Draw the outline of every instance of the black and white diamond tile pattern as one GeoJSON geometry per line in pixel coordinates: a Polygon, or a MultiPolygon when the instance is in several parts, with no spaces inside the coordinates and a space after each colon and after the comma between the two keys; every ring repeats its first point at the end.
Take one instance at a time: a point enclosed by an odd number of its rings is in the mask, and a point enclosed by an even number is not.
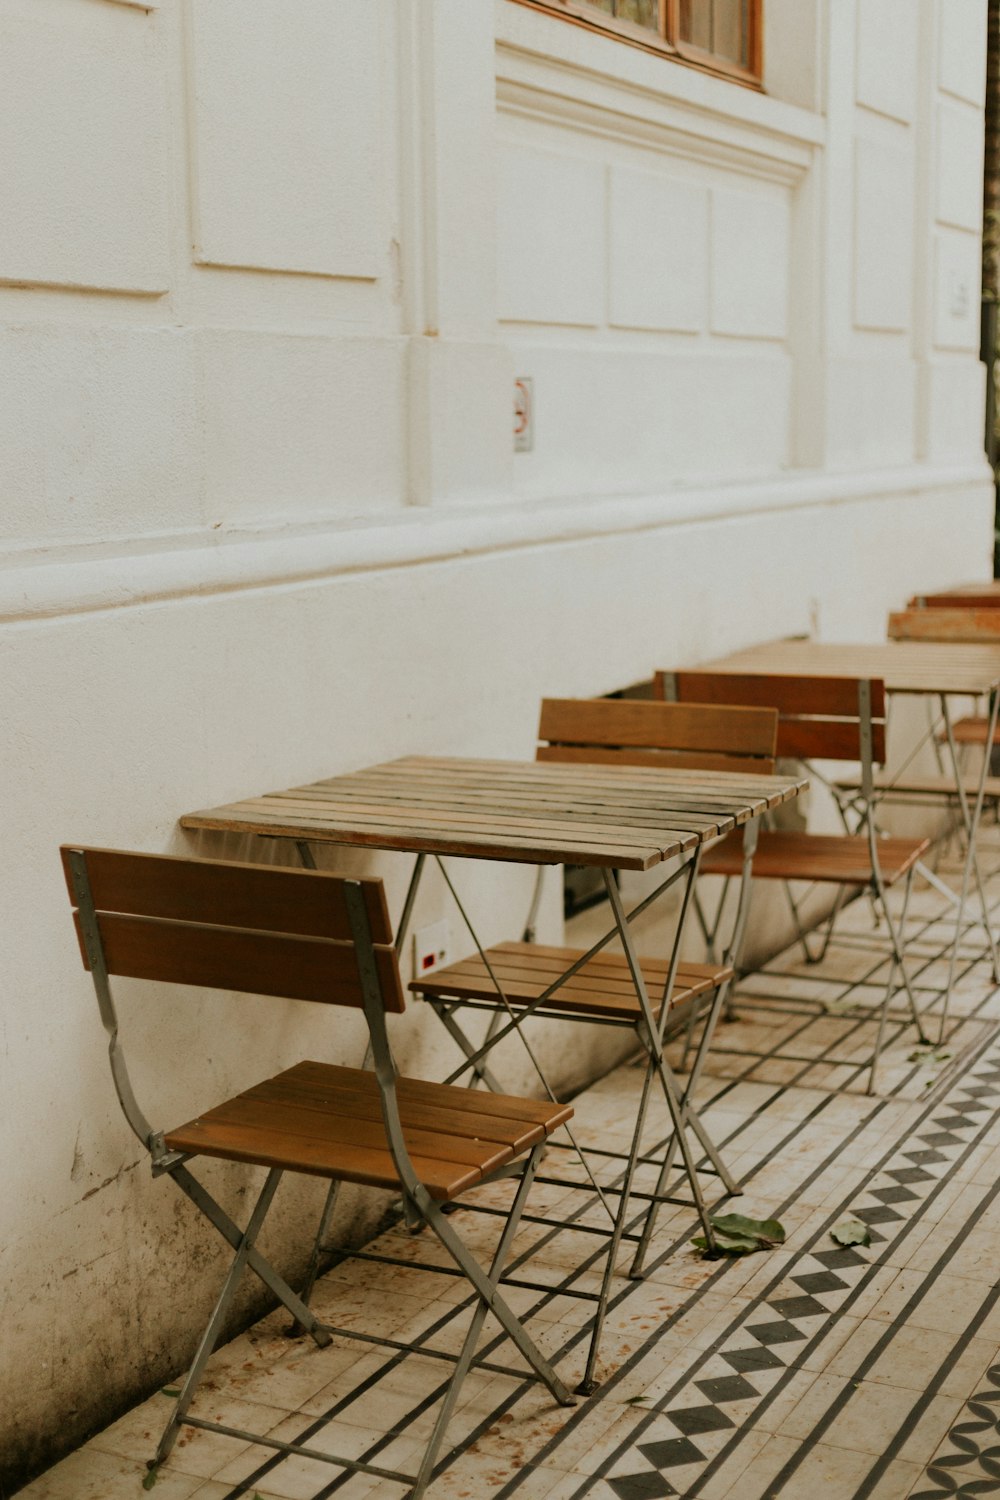
{"type": "MultiPolygon", "coordinates": [[[[864,1221],[871,1231],[872,1249],[836,1248],[825,1229],[780,1281],[784,1288],[774,1297],[765,1294],[746,1312],[722,1346],[699,1365],[689,1384],[669,1395],[646,1415],[646,1423],[662,1431],[664,1418],[677,1430],[677,1437],[643,1443],[641,1425],[630,1449],[604,1474],[604,1482],[623,1500],[635,1497],[698,1493],[698,1483],[711,1459],[736,1438],[756,1407],[793,1377],[804,1349],[829,1332],[879,1265],[880,1251],[903,1239],[924,1205],[1000,1104],[1000,1064],[990,1057],[952,1090],[896,1149],[862,1193],[844,1203],[829,1223],[848,1216],[864,1221]],[[801,1289],[801,1295],[787,1295],[788,1281],[801,1289]],[[731,1409],[738,1402],[738,1423],[731,1409]]],[[[954,1494],[985,1495],[992,1490],[949,1487],[949,1471],[962,1467],[961,1483],[970,1482],[969,1467],[977,1463],[985,1476],[1000,1481],[1000,1364],[990,1374],[991,1388],[969,1401],[970,1417],[958,1423],[951,1433],[956,1452],[930,1469],[927,1477],[943,1487],[927,1490],[923,1500],[954,1494]]]]}

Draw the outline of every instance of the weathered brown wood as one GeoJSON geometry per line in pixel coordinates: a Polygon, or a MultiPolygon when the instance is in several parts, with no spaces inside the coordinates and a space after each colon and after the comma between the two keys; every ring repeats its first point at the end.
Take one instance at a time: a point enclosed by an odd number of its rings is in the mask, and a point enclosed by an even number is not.
{"type": "Polygon", "coordinates": [[[535,753],[539,761],[569,764],[604,764],[667,769],[714,770],[729,772],[758,771],[769,762],[760,757],[750,757],[708,752],[675,752],[664,749],[640,749],[620,750],[594,746],[540,745],[535,753]]]}
{"type": "MultiPolygon", "coordinates": [[[[553,1116],[553,1111],[567,1108],[548,1101],[509,1096],[455,1085],[444,1085],[402,1075],[397,1080],[397,1093],[400,1101],[446,1109],[456,1109],[465,1114],[483,1113],[485,1120],[478,1130],[489,1139],[506,1139],[495,1133],[494,1121],[497,1116],[520,1122],[526,1121],[544,1126],[553,1116]]],[[[304,1089],[307,1085],[328,1088],[333,1081],[343,1092],[358,1091],[365,1097],[378,1097],[374,1075],[367,1071],[302,1060],[294,1069],[296,1079],[304,1089]]]]}
{"type": "Polygon", "coordinates": [[[572,765],[411,757],[351,774],[183,816],[183,826],[394,849],[538,863],[563,862],[646,870],[797,794],[806,783],[798,778],[609,765],[572,765]]]}
{"type": "MultiPolygon", "coordinates": [[[[642,1015],[625,956],[601,951],[539,1007],[538,1012],[606,1019],[635,1025],[642,1015]]],[[[582,955],[583,950],[522,943],[501,943],[487,951],[489,964],[511,1006],[529,1005],[582,955]]],[[[503,1006],[490,973],[478,953],[411,983],[410,989],[424,996],[460,999],[486,1005],[503,1006]]],[[[718,987],[732,977],[732,970],[726,966],[680,963],[670,1001],[671,1007],[718,987]]],[[[669,966],[667,960],[643,958],[641,962],[654,1015],[660,1012],[669,966]]]]}
{"type": "MultiPolygon", "coordinates": [[[[778,743],[780,756],[797,759],[862,760],[861,726],[859,721],[809,719],[805,718],[782,718],[779,724],[778,743]]],[[[871,725],[873,762],[881,764],[886,760],[886,726],[884,720],[874,720],[871,725]]]]}
{"type": "MultiPolygon", "coordinates": [[[[98,910],[348,941],[351,937],[341,875],[295,869],[71,846],[84,852],[93,899],[98,910]]],[[[358,881],[366,904],[372,939],[376,944],[391,943],[393,937],[381,879],[368,878],[358,881]]],[[[70,898],[75,900],[69,869],[70,845],[60,849],[70,898]]]]}
{"type": "Polygon", "coordinates": [[[1000,580],[992,580],[981,583],[972,583],[930,593],[917,595],[910,599],[908,608],[969,608],[986,609],[1000,607],[1000,580]]]}
{"type": "MultiPolygon", "coordinates": [[[[378,1110],[378,1088],[371,1073],[305,1062],[166,1133],[168,1149],[255,1163],[391,1189],[400,1185],[378,1110]]],[[[482,1093],[469,1100],[472,1091],[425,1083],[414,1089],[410,1080],[400,1080],[398,1093],[403,1133],[413,1165],[435,1199],[453,1198],[510,1159],[542,1139],[572,1116],[572,1107],[482,1093]]]]}
{"type": "MultiPolygon", "coordinates": [[[[244,1097],[293,1106],[299,1109],[342,1115],[353,1120],[382,1123],[381,1103],[376,1093],[360,1092],[350,1085],[331,1088],[328,1082],[299,1079],[292,1088],[277,1078],[249,1089],[244,1097]]],[[[538,1139],[538,1121],[527,1121],[524,1117],[510,1118],[494,1113],[479,1119],[473,1133],[506,1147],[511,1155],[519,1155],[538,1139]]],[[[420,1106],[421,1128],[449,1136],[454,1124],[455,1111],[450,1102],[447,1107],[425,1102],[420,1106]]],[[[472,1114],[467,1110],[459,1110],[466,1115],[472,1114]]]]}
{"type": "MultiPolygon", "coordinates": [[[[954,778],[946,775],[897,777],[887,773],[881,773],[874,778],[875,790],[901,797],[925,798],[938,800],[943,797],[957,797],[958,793],[954,778]]],[[[984,784],[984,797],[990,801],[1000,799],[1000,776],[986,776],[984,784]]],[[[975,798],[979,789],[979,777],[976,773],[962,777],[963,790],[970,799],[975,798]]],[[[843,791],[858,791],[860,787],[859,777],[837,779],[836,786],[843,791]]],[[[983,721],[984,729],[988,721],[983,721]]]]}
{"type": "MultiPolygon", "coordinates": [[[[985,747],[989,733],[989,719],[985,717],[969,716],[955,721],[951,728],[956,745],[962,745],[985,747]]],[[[947,732],[943,730],[938,733],[938,739],[943,743],[947,743],[947,732]]]]}
{"type": "MultiPolygon", "coordinates": [[[[356,951],[351,944],[322,939],[146,918],[118,913],[99,912],[97,918],[109,974],[347,1006],[361,1006],[362,996],[356,951]]],[[[394,950],[380,945],[373,950],[386,1010],[402,1012],[404,999],[394,950]]],[[[79,938],[79,913],[74,913],[79,938]]]]}
{"type": "Polygon", "coordinates": [[[736,753],[745,758],[756,756],[773,763],[776,731],[775,716],[764,708],[708,707],[650,701],[595,699],[545,699],[542,703],[538,738],[556,745],[676,751],[736,753]]]}
{"type": "MultiPolygon", "coordinates": [[[[833,836],[763,831],[760,836],[753,864],[753,878],[764,878],[864,885],[871,883],[873,872],[867,836],[833,836]]],[[[879,865],[884,882],[888,887],[905,874],[930,847],[928,839],[887,838],[878,840],[879,865]]],[[[742,869],[742,842],[731,838],[705,853],[701,866],[703,873],[736,876],[742,869]]]]}
{"type": "MultiPolygon", "coordinates": [[[[728,672],[709,665],[702,668],[671,673],[658,671],[654,680],[656,693],[665,694],[667,680],[672,676],[676,680],[678,701],[683,704],[744,704],[778,708],[781,715],[807,715],[831,718],[857,718],[859,710],[859,675],[791,676],[785,673],[773,675],[736,671],[728,672]]],[[[885,717],[885,695],[883,683],[877,679],[871,682],[872,715],[876,718],[885,717]]]]}
{"type": "Polygon", "coordinates": [[[983,695],[1000,682],[1000,646],[960,643],[900,642],[844,644],[794,640],[780,640],[752,647],[700,665],[699,672],[731,672],[773,675],[863,677],[882,680],[890,693],[983,695]]]}
{"type": "Polygon", "coordinates": [[[978,643],[1000,643],[1000,608],[959,608],[934,607],[913,609],[891,613],[888,618],[888,634],[891,639],[917,641],[978,643]]]}
{"type": "MultiPolygon", "coordinates": [[[[860,679],[840,677],[801,678],[796,676],[705,671],[658,673],[656,680],[657,691],[675,691],[680,700],[767,703],[778,711],[777,750],[782,757],[861,760],[860,679]]],[[[885,693],[882,681],[869,681],[869,691],[872,708],[872,757],[877,762],[885,761],[885,693]]]]}

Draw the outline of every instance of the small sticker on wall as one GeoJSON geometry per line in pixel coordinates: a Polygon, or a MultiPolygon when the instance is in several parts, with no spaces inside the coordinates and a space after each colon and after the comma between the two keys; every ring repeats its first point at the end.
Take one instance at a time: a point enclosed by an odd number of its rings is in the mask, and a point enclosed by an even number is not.
{"type": "Polygon", "coordinates": [[[518,452],[532,451],[534,434],[534,412],[533,377],[515,377],[514,388],[514,449],[518,452]]]}

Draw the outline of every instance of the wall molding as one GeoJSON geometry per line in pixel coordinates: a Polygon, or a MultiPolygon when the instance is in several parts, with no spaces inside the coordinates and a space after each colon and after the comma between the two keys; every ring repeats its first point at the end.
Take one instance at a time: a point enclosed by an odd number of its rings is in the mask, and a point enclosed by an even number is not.
{"type": "Polygon", "coordinates": [[[41,552],[12,549],[0,556],[0,624],[15,624],[251,590],[302,586],[352,574],[448,562],[528,548],[565,546],[638,533],[876,500],[897,501],[940,492],[953,505],[964,494],[989,490],[993,479],[984,462],[949,466],[915,466],[832,476],[811,472],[740,484],[687,487],[653,495],[564,498],[543,503],[407,508],[362,522],[329,520],[306,527],[274,527],[253,532],[216,530],[150,535],[101,544],[81,543],[41,552]]]}
{"type": "Polygon", "coordinates": [[[616,44],[553,19],[503,2],[498,14],[497,101],[504,114],[518,115],[717,166],[790,184],[809,169],[815,150],[826,142],[825,119],[808,111],[616,44]],[[566,48],[564,55],[552,55],[553,26],[566,48]]]}

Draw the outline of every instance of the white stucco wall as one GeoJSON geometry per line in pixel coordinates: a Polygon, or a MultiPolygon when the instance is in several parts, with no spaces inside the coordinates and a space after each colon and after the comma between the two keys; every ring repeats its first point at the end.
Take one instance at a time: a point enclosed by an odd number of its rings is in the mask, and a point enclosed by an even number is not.
{"type": "MultiPolygon", "coordinates": [[[[183,1364],[212,1295],[219,1256],[171,1185],[151,1182],[115,1105],[89,981],[79,968],[56,851],[61,840],[283,859],[270,847],[179,834],[180,812],[415,751],[530,756],[540,695],[601,693],[666,667],[788,632],[878,640],[886,611],[917,590],[989,572],[993,492],[981,453],[982,377],[977,352],[985,0],[767,0],[767,95],[746,90],[499,0],[0,0],[0,667],[3,824],[0,1088],[9,1147],[0,1164],[0,1473],[27,1472],[183,1364]],[[535,448],[512,452],[512,383],[534,379],[535,448]]],[[[246,1001],[233,1047],[221,1046],[225,999],[178,992],[148,1000],[124,986],[123,1019],[141,1098],[162,1124],[305,1053],[356,1062],[363,1046],[354,1018],[309,1016],[292,1004],[246,1001]]],[[[461,872],[488,939],[519,932],[531,885],[525,872],[479,867],[461,872]]],[[[271,1227],[270,1251],[294,1269],[317,1190],[288,1188],[288,1216],[271,1227]]],[[[419,1011],[395,1028],[402,1058],[439,1069],[450,1053],[419,1011]]],[[[607,1060],[599,1045],[548,1049],[571,1084],[607,1060]]],[[[338,856],[337,868],[381,870],[397,903],[407,871],[403,860],[338,856]]],[[[235,1167],[211,1175],[239,1203],[253,1174],[235,1167]]],[[[364,1227],[357,1195],[347,1196],[342,1232],[364,1227]]],[[[439,884],[424,895],[419,920],[446,910],[439,884]]],[[[553,890],[545,930],[559,930],[553,890]]]]}

